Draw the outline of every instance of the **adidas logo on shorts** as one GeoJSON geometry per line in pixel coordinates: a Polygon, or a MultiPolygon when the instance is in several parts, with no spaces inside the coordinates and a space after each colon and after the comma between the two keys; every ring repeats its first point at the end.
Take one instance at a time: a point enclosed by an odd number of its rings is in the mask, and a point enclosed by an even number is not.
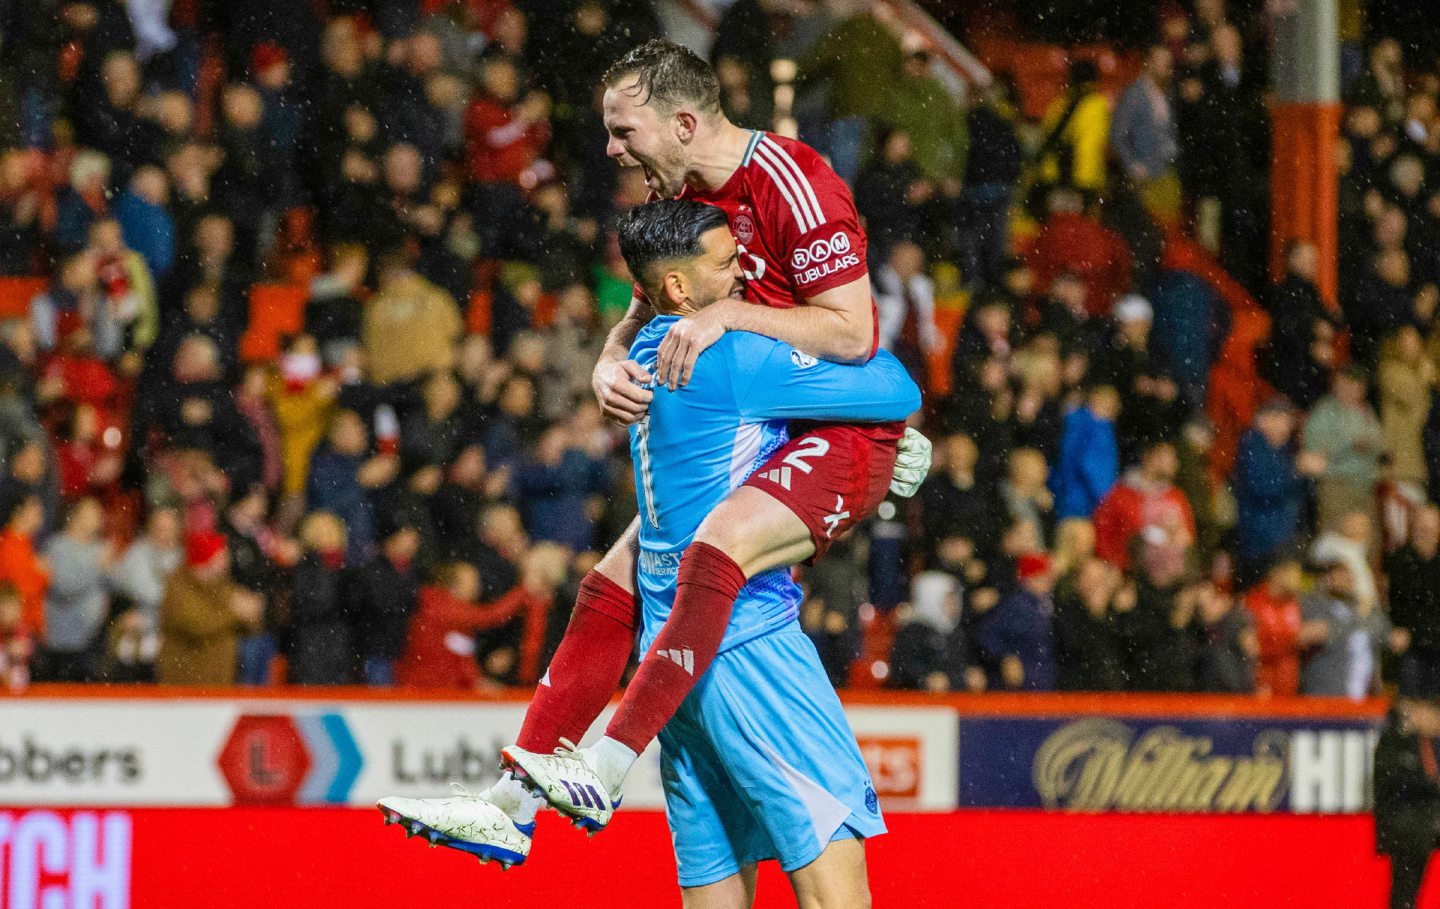
{"type": "Polygon", "coordinates": [[[792,472],[791,467],[787,466],[772,469],[761,474],[761,478],[773,482],[787,490],[791,490],[792,472]]]}

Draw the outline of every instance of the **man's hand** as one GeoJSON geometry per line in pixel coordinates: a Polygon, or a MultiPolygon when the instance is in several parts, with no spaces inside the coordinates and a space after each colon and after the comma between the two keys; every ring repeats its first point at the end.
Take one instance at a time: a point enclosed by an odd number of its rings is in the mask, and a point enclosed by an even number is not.
{"type": "Polygon", "coordinates": [[[361,465],[357,472],[356,478],[360,485],[368,489],[374,489],[389,485],[398,476],[400,468],[399,456],[391,455],[377,455],[369,459],[361,465]]]}
{"type": "Polygon", "coordinates": [[[1005,687],[1009,689],[1019,689],[1024,685],[1025,676],[1023,664],[1017,655],[1009,654],[1002,658],[1000,666],[1000,675],[1005,687]]]}
{"type": "Polygon", "coordinates": [[[1315,477],[1324,473],[1327,466],[1327,459],[1324,453],[1315,451],[1302,451],[1296,458],[1296,469],[1302,476],[1315,477]]]}
{"type": "Polygon", "coordinates": [[[697,358],[730,328],[727,321],[729,304],[725,301],[719,301],[679,321],[670,328],[658,350],[657,375],[659,383],[673,390],[689,383],[697,358]]]}
{"type": "Polygon", "coordinates": [[[931,442],[922,434],[909,426],[897,444],[897,456],[889,491],[901,497],[908,498],[914,495],[927,476],[931,465],[932,449],[931,442]]]}
{"type": "Polygon", "coordinates": [[[264,614],[264,600],[258,593],[244,589],[236,589],[231,593],[230,606],[232,612],[242,625],[251,626],[258,626],[262,621],[264,614]]]}
{"type": "Polygon", "coordinates": [[[1388,635],[1387,644],[1392,653],[1402,654],[1409,650],[1412,640],[1411,634],[1408,629],[1401,627],[1394,627],[1388,635]]]}
{"type": "Polygon", "coordinates": [[[623,425],[637,423],[646,413],[654,392],[641,386],[654,381],[650,373],[633,360],[601,360],[592,375],[592,388],[602,411],[606,417],[623,425]]]}

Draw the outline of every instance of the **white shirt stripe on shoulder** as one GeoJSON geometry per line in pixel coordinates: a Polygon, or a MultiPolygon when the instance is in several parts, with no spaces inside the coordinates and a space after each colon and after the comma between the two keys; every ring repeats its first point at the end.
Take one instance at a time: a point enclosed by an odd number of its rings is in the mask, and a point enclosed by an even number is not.
{"type": "Polygon", "coordinates": [[[802,202],[808,202],[815,219],[815,226],[823,225],[827,220],[814,192],[809,179],[793,158],[786,150],[767,135],[762,141],[762,145],[773,155],[776,161],[792,173],[802,191],[802,202]]]}
{"type": "Polygon", "coordinates": [[[798,202],[795,194],[791,186],[777,169],[777,165],[773,164],[758,147],[754,160],[769,176],[771,180],[789,205],[791,209],[801,233],[805,233],[812,229],[812,224],[805,209],[798,202]]]}

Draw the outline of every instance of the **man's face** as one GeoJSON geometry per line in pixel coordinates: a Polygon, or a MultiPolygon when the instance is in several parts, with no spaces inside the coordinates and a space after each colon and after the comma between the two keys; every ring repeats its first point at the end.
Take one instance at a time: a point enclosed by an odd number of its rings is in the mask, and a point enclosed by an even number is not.
{"type": "Polygon", "coordinates": [[[1112,389],[1106,389],[1094,392],[1089,399],[1090,410],[1099,418],[1103,420],[1112,421],[1116,419],[1120,410],[1120,400],[1118,394],[1112,389]]]}
{"type": "Polygon", "coordinates": [[[1294,416],[1287,411],[1281,410],[1265,410],[1257,420],[1257,426],[1269,444],[1273,447],[1278,447],[1288,442],[1294,431],[1294,416]]]}
{"type": "Polygon", "coordinates": [[[501,104],[511,104],[519,97],[519,79],[513,64],[503,59],[495,59],[483,70],[482,79],[485,91],[501,104]]]}
{"type": "Polygon", "coordinates": [[[677,134],[677,120],[674,112],[667,116],[655,104],[645,103],[651,99],[633,77],[605,90],[602,104],[604,124],[608,133],[607,154],[623,166],[641,166],[645,175],[645,184],[661,198],[674,198],[682,189],[688,165],[686,151],[677,134]]]}
{"type": "Polygon", "coordinates": [[[1152,49],[1146,60],[1147,71],[1156,84],[1162,87],[1168,85],[1173,75],[1173,56],[1167,47],[1160,46],[1152,49]]]}
{"type": "Polygon", "coordinates": [[[1348,599],[1353,591],[1353,578],[1349,567],[1341,563],[1330,568],[1325,577],[1327,591],[1333,596],[1342,599],[1348,599]]]}
{"type": "Polygon", "coordinates": [[[1150,480],[1154,482],[1173,482],[1178,470],[1178,463],[1175,449],[1171,445],[1166,444],[1157,446],[1146,455],[1144,463],[1145,472],[1150,480]]]}
{"type": "Polygon", "coordinates": [[[1071,275],[1063,275],[1056,278],[1052,285],[1052,292],[1055,298],[1065,307],[1073,312],[1083,312],[1085,308],[1086,287],[1083,282],[1071,275]]]}
{"type": "Polygon", "coordinates": [[[123,235],[118,221],[111,220],[97,221],[91,228],[91,243],[95,249],[104,254],[117,254],[123,247],[123,235]]]}
{"type": "Polygon", "coordinates": [[[173,509],[166,508],[155,511],[152,515],[148,528],[148,535],[150,539],[157,547],[169,549],[178,545],[181,537],[181,523],[179,513],[173,509]]]}
{"type": "Polygon", "coordinates": [[[1213,53],[1219,62],[1226,65],[1237,65],[1241,62],[1242,50],[1242,45],[1239,33],[1233,26],[1226,25],[1216,29],[1212,34],[1211,40],[1213,53]]]}
{"type": "Polygon", "coordinates": [[[1350,541],[1362,544],[1368,544],[1371,532],[1371,519],[1365,512],[1350,512],[1341,520],[1340,529],[1341,534],[1350,541]]]}
{"type": "Polygon", "coordinates": [[[969,435],[957,434],[947,437],[944,444],[945,463],[951,468],[958,471],[965,472],[973,470],[978,460],[978,450],[975,442],[969,435]]]}
{"type": "Polygon", "coordinates": [[[1335,378],[1334,391],[1336,397],[1341,403],[1351,406],[1357,406],[1364,400],[1365,388],[1364,384],[1346,375],[1342,375],[1335,378]]]}
{"type": "Polygon", "coordinates": [[[1303,586],[1303,572],[1299,563],[1294,561],[1286,561],[1272,569],[1270,576],[1270,583],[1274,593],[1283,597],[1293,597],[1299,594],[1303,586]]]}
{"type": "Polygon", "coordinates": [[[1120,322],[1119,328],[1128,342],[1134,347],[1142,347],[1146,345],[1152,328],[1152,321],[1147,318],[1129,318],[1120,322]]]}
{"type": "Polygon", "coordinates": [[[1291,272],[1300,277],[1311,281],[1315,279],[1318,263],[1317,248],[1312,244],[1306,242],[1296,245],[1290,256],[1289,263],[1291,272]]]}
{"type": "Polygon", "coordinates": [[[133,57],[123,53],[113,53],[103,62],[102,77],[107,96],[113,105],[120,108],[127,108],[133,103],[139,92],[141,85],[141,79],[139,67],[133,57]]]}
{"type": "Polygon", "coordinates": [[[1417,547],[1429,551],[1433,551],[1440,546],[1440,509],[1431,506],[1422,509],[1417,513],[1411,535],[1412,541],[1417,547]]]}
{"type": "Polygon", "coordinates": [[[94,290],[97,284],[96,271],[97,267],[96,258],[93,252],[87,250],[75,255],[67,262],[62,275],[62,282],[66,288],[78,294],[85,294],[94,290]]]}
{"type": "Polygon", "coordinates": [[[725,298],[744,299],[744,277],[740,266],[736,244],[728,228],[716,227],[701,237],[702,254],[679,269],[686,276],[691,306],[698,309],[725,298]]]}
{"type": "Polygon", "coordinates": [[[205,217],[198,226],[195,239],[197,247],[205,254],[218,257],[226,257],[232,252],[234,243],[233,226],[228,218],[221,216],[205,217]]]}
{"type": "Polygon", "coordinates": [[[423,162],[417,149],[409,145],[396,145],[387,151],[384,161],[384,168],[386,184],[393,191],[397,193],[414,194],[420,190],[423,177],[423,162]]]}
{"type": "Polygon", "coordinates": [[[365,425],[358,416],[352,413],[346,413],[338,417],[330,433],[330,443],[336,451],[345,455],[356,455],[364,452],[368,444],[367,434],[365,425]]]}

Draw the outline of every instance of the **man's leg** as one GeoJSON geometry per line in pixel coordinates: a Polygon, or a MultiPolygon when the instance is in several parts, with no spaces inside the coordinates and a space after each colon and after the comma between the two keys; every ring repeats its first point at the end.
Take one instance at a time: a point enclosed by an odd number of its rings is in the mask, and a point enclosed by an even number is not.
{"type": "Polygon", "coordinates": [[[736,597],[749,578],[769,569],[802,561],[816,551],[809,527],[788,507],[760,489],[742,485],[706,517],[680,562],[674,607],[624,695],[605,735],[638,755],[659,732],[712,662],[722,641],[736,597]],[[681,654],[680,660],[662,655],[681,654]]]}
{"type": "Polygon", "coordinates": [[[739,872],[716,883],[698,887],[682,888],[682,906],[686,909],[750,909],[754,902],[757,876],[757,868],[754,864],[746,866],[739,872]]]}
{"type": "Polygon", "coordinates": [[[889,488],[903,423],[868,429],[841,425],[825,426],[794,438],[710,513],[681,557],[673,609],[640,665],[604,735],[595,745],[571,755],[546,756],[521,747],[502,753],[507,766],[524,771],[527,786],[543,793],[554,807],[594,830],[603,829],[617,803],[620,786],[633,763],[674,714],[717,655],[740,589],[755,574],[818,554],[878,506],[889,488]]]}
{"type": "Polygon", "coordinates": [[[851,837],[830,842],[815,861],[788,874],[800,909],[867,909],[871,904],[864,850],[864,840],[851,837]]]}
{"type": "Polygon", "coordinates": [[[558,746],[560,737],[578,742],[615,693],[629,660],[639,622],[638,609],[635,600],[634,568],[638,545],[639,517],[582,581],[573,613],[561,642],[531,700],[516,744],[529,751],[547,752],[558,746]]]}
{"type": "Polygon", "coordinates": [[[1388,904],[1391,909],[1412,909],[1416,906],[1431,853],[1422,845],[1419,849],[1398,853],[1391,855],[1392,881],[1388,904]]]}
{"type": "MultiPolygon", "coordinates": [[[[527,708],[516,745],[538,753],[550,753],[563,738],[578,743],[618,688],[633,648],[639,618],[634,589],[634,568],[638,545],[639,520],[638,516],[619,539],[582,581],[567,629],[527,708]]],[[[508,770],[483,794],[519,824],[530,824],[544,800],[528,792],[508,770]]]]}
{"type": "Polygon", "coordinates": [[[630,684],[598,750],[600,778],[611,792],[635,757],[650,742],[688,694],[718,652],[737,595],[748,579],[771,568],[798,563],[821,550],[877,507],[887,493],[896,458],[896,442],[904,427],[862,429],[851,426],[829,426],[795,437],[709,514],[681,559],[674,608],[630,684]]]}
{"type": "MultiPolygon", "coordinates": [[[[519,741],[547,754],[564,738],[578,741],[608,703],[628,663],[639,621],[632,577],[638,534],[638,520],[583,580],[567,630],[526,713],[519,741]]],[[[433,799],[385,798],[378,803],[388,822],[403,822],[410,834],[422,833],[433,842],[468,851],[485,861],[498,860],[507,865],[523,862],[529,854],[534,818],[545,799],[531,793],[507,770],[486,791],[474,796],[459,790],[453,797],[433,799]]]]}

